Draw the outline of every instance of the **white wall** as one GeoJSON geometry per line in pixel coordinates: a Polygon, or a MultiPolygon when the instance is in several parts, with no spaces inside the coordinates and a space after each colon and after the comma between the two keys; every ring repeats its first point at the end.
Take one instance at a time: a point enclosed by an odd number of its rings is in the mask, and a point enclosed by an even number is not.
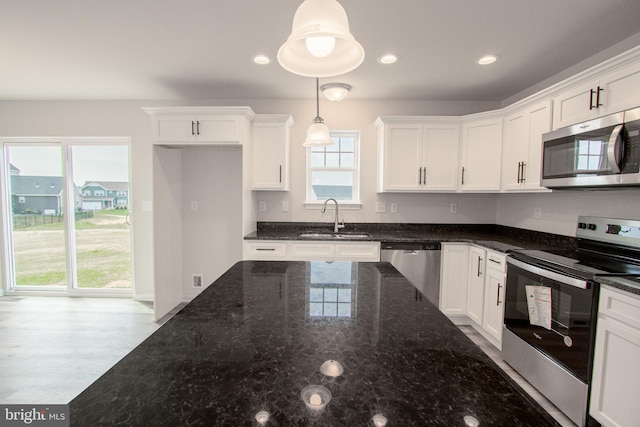
{"type": "Polygon", "coordinates": [[[184,300],[190,300],[228,269],[236,262],[242,259],[242,241],[237,237],[242,235],[242,148],[201,148],[181,149],[182,153],[182,227],[183,231],[182,248],[182,296],[184,300]],[[192,288],[192,274],[201,274],[203,278],[202,288],[192,288]],[[193,201],[197,204],[197,210],[192,210],[193,201]]]}
{"type": "Polygon", "coordinates": [[[578,215],[601,216],[619,218],[640,219],[640,189],[630,189],[615,191],[556,191],[549,193],[499,195],[497,201],[496,224],[547,232],[570,236],[574,236],[578,215]],[[538,220],[534,216],[536,206],[540,208],[541,216],[538,220]]]}

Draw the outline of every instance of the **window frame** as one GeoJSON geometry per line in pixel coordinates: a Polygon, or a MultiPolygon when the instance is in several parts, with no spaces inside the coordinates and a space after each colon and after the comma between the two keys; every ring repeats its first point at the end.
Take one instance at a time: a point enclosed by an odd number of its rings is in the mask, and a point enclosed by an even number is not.
{"type": "Polygon", "coordinates": [[[306,209],[320,209],[324,204],[325,200],[313,200],[312,197],[313,192],[312,187],[312,173],[319,170],[336,171],[352,171],[352,200],[338,200],[341,209],[360,209],[362,205],[360,198],[360,143],[361,133],[357,130],[336,130],[329,133],[332,138],[350,137],[354,137],[353,160],[353,166],[348,168],[342,167],[312,167],[311,155],[314,147],[306,147],[306,172],[305,195],[305,202],[304,204],[306,209]]]}

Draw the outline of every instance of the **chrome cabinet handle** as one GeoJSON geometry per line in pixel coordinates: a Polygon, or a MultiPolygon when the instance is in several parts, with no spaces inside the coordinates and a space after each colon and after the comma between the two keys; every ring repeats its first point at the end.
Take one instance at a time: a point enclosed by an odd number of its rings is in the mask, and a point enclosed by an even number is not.
{"type": "Polygon", "coordinates": [[[490,261],[497,264],[501,264],[501,262],[491,258],[489,258],[489,262],[490,261]]]}
{"type": "Polygon", "coordinates": [[[195,135],[195,123],[196,122],[192,121],[192,136],[195,135]]]}
{"type": "Polygon", "coordinates": [[[500,297],[500,293],[502,286],[499,282],[498,286],[497,291],[496,305],[499,306],[501,304],[500,297]]]}
{"type": "Polygon", "coordinates": [[[594,91],[594,89],[590,89],[590,98],[589,109],[592,110],[603,106],[604,105],[600,103],[600,93],[604,90],[599,85],[594,91]],[[593,99],[594,95],[596,96],[595,104],[594,106],[593,99]]]}
{"type": "Polygon", "coordinates": [[[282,183],[282,165],[279,165],[279,183],[282,183]]]}
{"type": "Polygon", "coordinates": [[[419,175],[418,184],[421,185],[422,181],[422,169],[420,166],[419,171],[419,175]]]}
{"type": "Polygon", "coordinates": [[[423,170],[423,185],[426,185],[426,167],[424,167],[423,170]]]}
{"type": "Polygon", "coordinates": [[[273,248],[256,248],[257,251],[274,251],[277,249],[273,248]]]}
{"type": "Polygon", "coordinates": [[[462,167],[461,185],[464,185],[465,168],[466,167],[462,167]]]}
{"type": "Polygon", "coordinates": [[[199,127],[200,125],[199,121],[196,121],[196,134],[199,135],[200,135],[200,131],[199,127]]]}
{"type": "Polygon", "coordinates": [[[526,181],[525,174],[525,170],[526,164],[523,160],[521,168],[521,181],[519,182],[524,183],[526,181]]]}
{"type": "Polygon", "coordinates": [[[477,270],[477,277],[480,277],[481,275],[481,270],[480,266],[482,259],[481,257],[478,257],[477,270]]]}

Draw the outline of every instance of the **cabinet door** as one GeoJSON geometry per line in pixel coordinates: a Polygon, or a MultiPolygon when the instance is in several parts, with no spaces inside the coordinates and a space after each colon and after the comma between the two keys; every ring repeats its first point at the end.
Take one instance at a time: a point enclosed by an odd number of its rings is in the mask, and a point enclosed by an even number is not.
{"type": "Polygon", "coordinates": [[[293,242],[291,245],[291,259],[296,260],[303,260],[307,261],[316,260],[334,260],[335,246],[333,243],[307,242],[293,242]]]}
{"type": "Polygon", "coordinates": [[[485,293],[485,250],[474,246],[469,247],[469,256],[467,302],[467,315],[472,321],[481,326],[483,321],[483,316],[485,301],[484,295],[485,293]]]}
{"type": "Polygon", "coordinates": [[[589,108],[595,104],[595,96],[592,95],[592,91],[597,89],[598,85],[598,81],[590,81],[585,84],[579,85],[572,89],[553,98],[553,130],[568,126],[598,117],[599,113],[598,108],[589,108]]]}
{"type": "Polygon", "coordinates": [[[198,116],[196,119],[196,137],[199,142],[240,143],[240,127],[238,118],[234,117],[216,116],[198,116]]]}
{"type": "Polygon", "coordinates": [[[640,382],[640,320],[640,298],[634,295],[608,289],[602,287],[600,291],[599,308],[595,345],[590,407],[589,411],[590,415],[605,426],[624,426],[637,425],[637,416],[630,409],[640,401],[640,390],[637,386],[640,382]]]}
{"type": "Polygon", "coordinates": [[[380,262],[380,244],[377,242],[359,243],[353,242],[335,243],[334,255],[336,260],[357,261],[380,262]]]}
{"type": "Polygon", "coordinates": [[[458,245],[454,245],[444,244],[442,248],[441,273],[440,294],[440,309],[446,316],[462,317],[466,317],[467,305],[467,290],[469,245],[462,244],[458,245]]]}
{"type": "Polygon", "coordinates": [[[637,107],[640,103],[640,91],[637,89],[640,88],[640,63],[636,63],[632,65],[612,73],[606,75],[601,78],[600,86],[603,90],[603,105],[600,109],[600,115],[616,113],[628,109],[637,107]]]}
{"type": "Polygon", "coordinates": [[[423,130],[423,152],[422,159],[423,173],[423,189],[431,191],[456,191],[458,182],[459,140],[459,126],[456,124],[452,125],[426,125],[423,130]]]}
{"type": "Polygon", "coordinates": [[[529,139],[527,160],[523,170],[524,186],[526,190],[543,190],[540,184],[541,180],[542,154],[542,135],[550,131],[551,127],[551,105],[550,100],[532,107],[528,113],[528,119],[529,123],[528,130],[528,141],[529,139]]]}
{"type": "Polygon", "coordinates": [[[505,273],[498,271],[487,267],[486,271],[485,292],[486,290],[483,325],[485,331],[494,341],[500,349],[501,347],[502,330],[504,321],[504,297],[505,273]]]}
{"type": "Polygon", "coordinates": [[[288,151],[289,147],[288,128],[284,123],[254,123],[252,130],[252,188],[256,190],[271,190],[288,191],[288,151]]]}
{"type": "Polygon", "coordinates": [[[196,140],[196,118],[188,116],[164,116],[154,119],[154,141],[167,142],[187,142],[196,140]]]}
{"type": "Polygon", "coordinates": [[[384,126],[383,163],[383,191],[416,191],[420,190],[420,180],[422,152],[422,125],[403,124],[401,125],[390,124],[384,126]]]}
{"type": "Polygon", "coordinates": [[[522,181],[522,164],[528,162],[529,148],[529,118],[528,111],[525,110],[511,115],[506,118],[504,122],[503,156],[502,169],[502,185],[504,190],[521,190],[523,186],[522,181]]]}
{"type": "Polygon", "coordinates": [[[462,191],[496,191],[500,189],[501,167],[502,127],[502,118],[478,122],[470,122],[463,125],[463,141],[462,145],[463,155],[461,185],[462,191]]]}

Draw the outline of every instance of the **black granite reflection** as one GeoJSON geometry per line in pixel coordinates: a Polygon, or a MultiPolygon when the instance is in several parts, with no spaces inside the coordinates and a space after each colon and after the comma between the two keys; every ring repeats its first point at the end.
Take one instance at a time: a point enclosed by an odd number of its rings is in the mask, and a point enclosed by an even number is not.
{"type": "Polygon", "coordinates": [[[388,426],[462,426],[464,415],[474,415],[483,426],[536,426],[555,425],[547,414],[506,377],[494,363],[388,263],[294,262],[244,261],[234,266],[175,316],[70,403],[71,424],[75,426],[121,425],[134,426],[255,426],[254,414],[263,409],[272,415],[266,426],[372,426],[372,416],[380,412],[389,420],[388,426]],[[301,390],[309,384],[324,385],[334,397],[324,410],[317,412],[307,409],[300,397],[301,390]],[[336,378],[325,377],[318,369],[328,359],[338,360],[344,367],[343,375],[336,378]],[[317,311],[319,293],[326,299],[324,311],[317,311]],[[334,300],[345,305],[334,311],[334,300]],[[331,297],[339,291],[341,298],[331,297]]]}

